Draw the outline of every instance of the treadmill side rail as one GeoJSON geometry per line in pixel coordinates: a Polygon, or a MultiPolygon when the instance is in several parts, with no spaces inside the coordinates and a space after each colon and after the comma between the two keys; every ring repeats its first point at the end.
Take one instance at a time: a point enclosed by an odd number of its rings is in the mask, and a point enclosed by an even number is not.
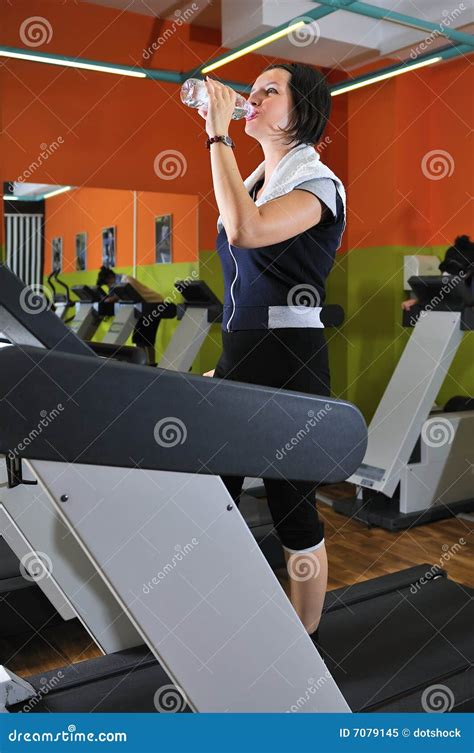
{"type": "Polygon", "coordinates": [[[75,471],[65,464],[43,461],[34,463],[42,482],[52,490],[54,504],[143,638],[194,710],[205,712],[283,712],[293,710],[304,712],[346,712],[351,711],[261,552],[220,478],[180,473],[78,465],[75,471]],[[97,505],[90,503],[90,483],[96,488],[97,505]],[[68,494],[66,503],[59,500],[68,494]]]}
{"type": "Polygon", "coordinates": [[[417,322],[368,428],[368,447],[361,467],[347,480],[352,483],[392,497],[422,429],[423,423],[432,406],[463,337],[460,327],[461,312],[439,312],[429,311],[424,313],[417,322]],[[368,476],[363,470],[368,466],[368,476]]]}

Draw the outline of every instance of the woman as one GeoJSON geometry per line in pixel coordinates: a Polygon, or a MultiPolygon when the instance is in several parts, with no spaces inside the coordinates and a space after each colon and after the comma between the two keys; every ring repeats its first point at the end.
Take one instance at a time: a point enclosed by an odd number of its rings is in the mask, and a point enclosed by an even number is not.
{"type": "MultiPolygon", "coordinates": [[[[257,141],[263,151],[264,161],[244,184],[240,175],[228,131],[236,96],[232,90],[217,81],[206,80],[209,98],[207,111],[198,110],[205,119],[215,196],[220,212],[217,246],[223,268],[225,289],[223,324],[223,352],[216,369],[206,375],[250,383],[323,395],[330,395],[327,348],[319,314],[325,291],[325,282],[333,264],[345,225],[345,192],[338,178],[321,163],[313,146],[321,139],[330,111],[331,96],[323,76],[311,67],[299,64],[284,64],[267,67],[254,83],[249,100],[256,113],[246,120],[245,133],[257,141]]],[[[282,480],[263,479],[274,524],[284,548],[290,580],[290,599],[306,630],[316,638],[327,585],[327,560],[322,527],[315,506],[315,484],[282,480]]],[[[223,480],[234,500],[238,501],[244,479],[226,476],[223,480]]],[[[317,447],[308,443],[308,451],[318,452],[317,447]]]]}

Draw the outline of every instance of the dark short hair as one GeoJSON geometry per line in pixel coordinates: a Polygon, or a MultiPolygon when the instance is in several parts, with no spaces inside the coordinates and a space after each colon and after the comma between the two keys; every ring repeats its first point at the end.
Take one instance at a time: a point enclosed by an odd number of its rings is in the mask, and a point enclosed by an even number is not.
{"type": "Polygon", "coordinates": [[[288,129],[282,129],[288,136],[288,145],[296,140],[297,144],[315,144],[322,138],[331,110],[331,94],[324,75],[314,68],[308,65],[296,63],[273,64],[264,69],[265,71],[277,68],[282,68],[290,73],[289,87],[292,95],[293,105],[288,129]]]}
{"type": "Polygon", "coordinates": [[[456,237],[453,245],[447,249],[444,260],[440,263],[439,267],[440,271],[449,274],[455,275],[461,272],[465,273],[474,271],[474,243],[467,234],[456,237]]]}
{"type": "Polygon", "coordinates": [[[101,286],[107,284],[107,280],[112,276],[115,276],[115,271],[111,268],[106,266],[102,266],[99,271],[96,283],[97,286],[101,286]]]}

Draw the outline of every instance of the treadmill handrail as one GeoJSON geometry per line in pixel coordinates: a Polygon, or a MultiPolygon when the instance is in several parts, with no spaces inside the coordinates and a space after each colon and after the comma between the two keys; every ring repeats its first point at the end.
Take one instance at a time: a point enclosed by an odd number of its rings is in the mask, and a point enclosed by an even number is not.
{"type": "Polygon", "coordinates": [[[13,347],[0,350],[0,452],[26,458],[122,467],[138,467],[148,469],[218,475],[241,475],[332,483],[344,480],[360,466],[366,450],[367,430],[363,417],[355,406],[340,400],[163,370],[29,347],[13,347]],[[34,441],[24,442],[38,424],[40,413],[45,406],[62,407],[46,429],[35,433],[34,441]]]}

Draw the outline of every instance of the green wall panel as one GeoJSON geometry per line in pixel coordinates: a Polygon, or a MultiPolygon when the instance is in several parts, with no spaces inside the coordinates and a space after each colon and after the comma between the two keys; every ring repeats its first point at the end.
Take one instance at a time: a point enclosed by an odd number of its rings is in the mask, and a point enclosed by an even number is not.
{"type": "MultiPolygon", "coordinates": [[[[329,352],[333,395],[357,404],[367,420],[371,418],[412,330],[402,327],[401,302],[406,297],[403,288],[403,259],[404,255],[420,253],[419,247],[392,247],[356,248],[346,254],[338,255],[327,285],[327,303],[339,303],[345,310],[345,322],[341,328],[326,330],[329,352]]],[[[176,303],[182,300],[174,287],[175,280],[200,277],[223,301],[223,281],[219,259],[216,251],[201,251],[196,263],[145,266],[138,268],[136,277],[142,282],[176,303]]],[[[474,394],[474,333],[467,332],[436,401],[442,405],[454,394],[474,394]]],[[[193,367],[193,372],[202,373],[215,367],[221,353],[221,336],[220,325],[213,325],[193,367]]],[[[156,353],[158,361],[177,324],[176,320],[163,320],[158,331],[156,353]]],[[[65,273],[60,276],[71,286],[75,284],[94,284],[98,273],[94,271],[65,273]]],[[[422,248],[422,253],[444,257],[445,247],[422,248]]],[[[96,337],[101,340],[110,324],[104,321],[96,337]]],[[[132,274],[132,268],[116,268],[119,273],[132,274]]]]}

